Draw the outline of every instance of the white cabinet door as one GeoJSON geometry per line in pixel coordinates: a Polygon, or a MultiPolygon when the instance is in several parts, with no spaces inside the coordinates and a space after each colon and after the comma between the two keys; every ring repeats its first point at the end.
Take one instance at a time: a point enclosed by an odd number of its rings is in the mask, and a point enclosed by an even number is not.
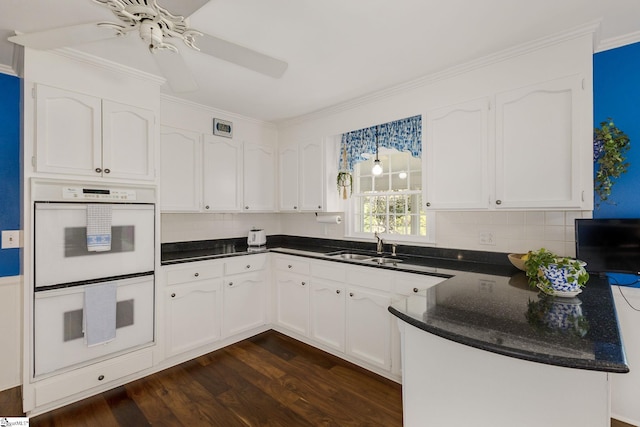
{"type": "Polygon", "coordinates": [[[257,271],[259,272],[234,275],[225,277],[223,288],[224,303],[223,326],[223,336],[227,337],[267,324],[267,318],[266,314],[267,304],[267,297],[265,277],[264,271],[257,271]]]}
{"type": "Polygon", "coordinates": [[[242,203],[242,143],[232,139],[212,135],[204,137],[203,146],[203,206],[205,212],[226,211],[240,211],[242,203]]]}
{"type": "Polygon", "coordinates": [[[489,204],[488,144],[489,104],[488,97],[427,112],[426,129],[427,138],[424,144],[423,164],[425,168],[423,187],[425,194],[424,199],[428,209],[460,209],[487,208],[489,204]]]}
{"type": "Polygon", "coordinates": [[[221,322],[222,302],[221,293],[222,279],[208,279],[166,287],[166,325],[167,355],[174,355],[215,341],[220,338],[221,330],[221,322]]]}
{"type": "Polygon", "coordinates": [[[244,142],[244,184],[243,182],[244,205],[243,210],[248,212],[255,211],[275,211],[275,156],[273,147],[270,146],[244,142]]]}
{"type": "Polygon", "coordinates": [[[345,352],[345,287],[343,283],[328,281],[320,279],[312,278],[310,290],[310,337],[316,341],[342,352],[345,352]]]}
{"type": "Polygon", "coordinates": [[[282,211],[299,211],[299,199],[298,153],[297,145],[293,144],[280,149],[279,154],[279,209],[282,211]]]}
{"type": "Polygon", "coordinates": [[[324,181],[325,163],[322,139],[307,141],[299,143],[299,166],[300,188],[299,197],[300,205],[300,209],[304,211],[322,211],[324,206],[324,181]]]}
{"type": "Polygon", "coordinates": [[[347,339],[346,353],[379,368],[390,370],[391,366],[390,347],[390,336],[391,314],[387,311],[391,301],[389,294],[356,287],[347,286],[346,311],[347,339]]]}
{"type": "Polygon", "coordinates": [[[581,85],[582,79],[578,76],[572,76],[502,93],[496,95],[496,164],[495,203],[497,208],[579,208],[582,202],[580,165],[581,149],[591,151],[590,135],[584,135],[582,128],[585,124],[581,117],[590,117],[582,111],[585,95],[581,85]]]}
{"type": "Polygon", "coordinates": [[[102,151],[101,100],[95,97],[46,86],[38,85],[36,89],[36,171],[41,172],[58,173],[89,176],[99,176],[102,172],[102,151]]]}
{"type": "Polygon", "coordinates": [[[292,331],[305,336],[308,334],[309,314],[309,289],[308,276],[282,273],[278,273],[276,280],[276,323],[292,331]]]}
{"type": "Polygon", "coordinates": [[[166,127],[161,127],[161,134],[160,154],[161,160],[160,171],[161,211],[199,211],[201,202],[201,147],[200,134],[185,130],[166,127]]]}
{"type": "Polygon", "coordinates": [[[154,144],[154,136],[155,116],[153,111],[148,110],[103,99],[102,106],[102,164],[103,176],[115,178],[142,180],[151,180],[155,179],[154,144]]]}

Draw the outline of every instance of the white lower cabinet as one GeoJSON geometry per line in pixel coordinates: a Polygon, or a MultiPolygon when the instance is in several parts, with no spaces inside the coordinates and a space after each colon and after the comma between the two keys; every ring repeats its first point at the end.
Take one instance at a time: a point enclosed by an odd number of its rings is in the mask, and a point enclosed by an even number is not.
{"type": "Polygon", "coordinates": [[[303,275],[287,273],[278,273],[275,284],[276,288],[276,323],[292,331],[307,336],[309,329],[309,277],[303,275]]]}
{"type": "Polygon", "coordinates": [[[391,302],[390,294],[353,286],[347,286],[346,313],[347,337],[346,353],[384,370],[390,370],[391,366],[390,337],[391,315],[387,310],[391,302]]]}
{"type": "Polygon", "coordinates": [[[173,355],[219,340],[221,333],[222,296],[221,298],[222,278],[215,279],[199,280],[192,283],[184,283],[167,287],[166,291],[167,303],[166,309],[167,333],[167,355],[173,355]]]}
{"type": "Polygon", "coordinates": [[[336,282],[313,278],[312,277],[310,289],[310,336],[313,340],[339,351],[345,352],[346,323],[345,325],[345,287],[343,283],[336,282]]]}
{"type": "MultiPolygon", "coordinates": [[[[411,295],[425,290],[445,280],[445,278],[435,276],[404,273],[395,273],[393,283],[393,303],[402,300],[411,295]]],[[[392,317],[391,336],[391,369],[393,374],[399,377],[402,373],[401,340],[399,327],[398,323],[399,319],[392,317]]]]}
{"type": "Polygon", "coordinates": [[[223,335],[225,338],[267,324],[267,314],[265,301],[267,296],[265,274],[259,270],[258,272],[239,274],[225,277],[223,288],[223,335]]]}

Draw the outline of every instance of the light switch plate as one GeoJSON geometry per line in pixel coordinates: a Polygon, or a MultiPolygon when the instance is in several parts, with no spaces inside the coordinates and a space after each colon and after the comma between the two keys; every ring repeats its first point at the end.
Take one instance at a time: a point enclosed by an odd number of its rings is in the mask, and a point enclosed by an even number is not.
{"type": "Polygon", "coordinates": [[[21,247],[22,234],[20,230],[2,230],[2,242],[1,247],[2,249],[17,248],[21,247]]]}

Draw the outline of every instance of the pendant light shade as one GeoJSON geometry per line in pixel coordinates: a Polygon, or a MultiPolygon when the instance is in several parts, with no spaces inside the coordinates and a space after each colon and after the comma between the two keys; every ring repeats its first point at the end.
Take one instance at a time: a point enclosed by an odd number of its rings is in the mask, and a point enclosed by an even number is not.
{"type": "Polygon", "coordinates": [[[383,170],[382,164],[381,163],[378,157],[379,146],[378,143],[378,130],[376,127],[376,158],[374,162],[374,166],[372,168],[372,173],[374,176],[378,176],[382,174],[383,170]]]}

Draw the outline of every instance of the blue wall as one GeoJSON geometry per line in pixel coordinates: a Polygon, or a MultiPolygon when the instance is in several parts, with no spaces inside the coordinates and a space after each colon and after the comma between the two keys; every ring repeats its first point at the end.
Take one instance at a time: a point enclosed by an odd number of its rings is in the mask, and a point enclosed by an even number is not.
{"type": "MultiPolygon", "coordinates": [[[[0,230],[20,230],[20,207],[21,203],[20,174],[20,84],[19,78],[0,73],[0,230]]],[[[0,277],[7,276],[20,275],[20,249],[0,249],[0,277]]]]}
{"type": "Polygon", "coordinates": [[[616,204],[608,204],[604,203],[594,210],[594,218],[627,218],[640,217],[640,42],[599,53],[594,55],[594,127],[611,117],[618,128],[624,132],[630,137],[631,147],[626,158],[630,164],[628,172],[618,179],[613,187],[610,200],[616,204]]]}

